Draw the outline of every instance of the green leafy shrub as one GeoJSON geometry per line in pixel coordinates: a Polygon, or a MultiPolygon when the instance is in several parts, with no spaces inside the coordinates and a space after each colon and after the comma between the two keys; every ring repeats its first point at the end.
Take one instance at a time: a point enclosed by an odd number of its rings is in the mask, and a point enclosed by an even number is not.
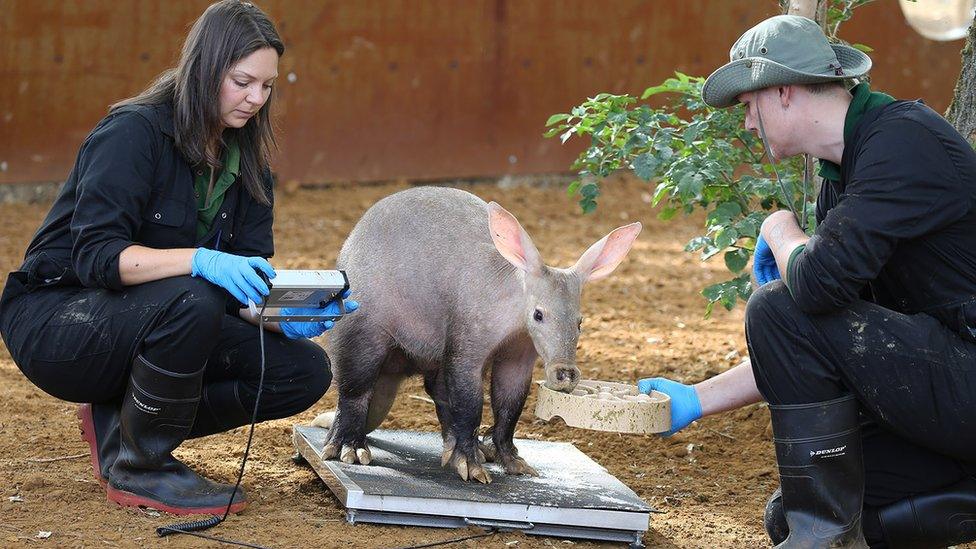
{"type": "MultiPolygon", "coordinates": [[[[583,212],[590,212],[596,208],[601,181],[618,170],[627,169],[643,180],[656,182],[652,205],[662,207],[658,215],[662,219],[670,219],[679,212],[690,214],[698,208],[706,212],[705,234],[694,237],[686,246],[687,251],[699,251],[703,261],[722,254],[731,279],[704,288],[701,293],[708,301],[706,317],[717,303],[731,310],[739,298],[747,299],[752,290],[749,272],[745,269],[754,248],[759,228],[769,211],[792,205],[799,211],[804,211],[802,161],[798,159],[782,162],[776,167],[786,189],[777,185],[773,166],[763,162],[765,154],[761,140],[743,127],[744,110],[741,106],[727,109],[713,109],[702,103],[700,91],[705,79],[677,73],[675,77],[645,91],[640,100],[668,93],[666,106],[655,108],[628,95],[600,94],[575,107],[568,113],[552,115],[547,122],[547,137],[559,136],[563,144],[574,136],[590,138],[590,144],[572,165],[581,177],[570,184],[568,192],[579,196],[583,212]]],[[[811,215],[814,209],[807,205],[806,212],[811,215]]]]}

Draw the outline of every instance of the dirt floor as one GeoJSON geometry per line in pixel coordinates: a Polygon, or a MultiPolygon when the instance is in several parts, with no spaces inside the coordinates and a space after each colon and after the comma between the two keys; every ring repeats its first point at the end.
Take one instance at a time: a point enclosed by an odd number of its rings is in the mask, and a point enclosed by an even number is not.
{"type": "MultiPolygon", "coordinates": [[[[746,355],[741,306],[730,313],[720,309],[707,321],[699,289],[725,275],[721,261],[705,264],[682,248],[701,226],[701,217],[657,221],[646,184],[621,179],[607,183],[596,214],[583,216],[561,186],[514,186],[483,184],[463,187],[488,200],[496,200],[519,218],[550,265],[569,266],[587,246],[615,227],[639,219],[645,227],[629,256],[611,277],[589,286],[583,296],[584,323],[578,359],[584,378],[634,382],[641,377],[664,376],[692,383],[728,369],[746,355]]],[[[767,544],[761,525],[762,504],[777,484],[767,409],[761,404],[699,422],[671,438],[598,433],[545,423],[533,417],[534,393],[520,419],[516,437],[571,442],[660,511],[653,516],[644,542],[653,547],[759,547],[767,544]]],[[[172,517],[148,511],[123,510],[107,502],[92,473],[74,414],[76,405],[54,399],[32,386],[20,373],[4,349],[0,353],[0,546],[55,547],[205,547],[222,545],[183,536],[157,539],[153,528],[173,522],[172,517]],[[43,540],[38,532],[52,532],[43,540]]],[[[297,417],[258,425],[245,482],[251,502],[247,511],[210,532],[215,535],[273,547],[395,547],[435,542],[478,532],[347,524],[339,503],[310,469],[292,464],[291,424],[306,422],[335,405],[337,395],[332,388],[316,406],[297,417]]],[[[344,238],[367,207],[407,184],[321,189],[282,189],[278,198],[274,265],[279,268],[326,268],[332,266],[344,238]]],[[[194,468],[213,477],[231,481],[235,477],[246,439],[246,429],[188,442],[176,453],[194,468]]],[[[33,205],[0,205],[0,273],[17,267],[28,241],[46,211],[47,204],[33,205]]],[[[407,395],[424,395],[419,379],[406,383],[384,427],[437,431],[433,406],[407,395]]],[[[453,545],[471,547],[533,547],[600,546],[585,542],[502,533],[453,545]]]]}

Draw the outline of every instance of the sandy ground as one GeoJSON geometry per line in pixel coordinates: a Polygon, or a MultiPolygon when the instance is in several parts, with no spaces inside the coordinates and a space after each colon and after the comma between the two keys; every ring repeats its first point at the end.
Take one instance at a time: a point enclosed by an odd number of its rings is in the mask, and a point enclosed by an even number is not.
{"type": "MultiPolygon", "coordinates": [[[[630,255],[612,276],[587,288],[583,300],[584,323],[578,359],[584,378],[633,382],[642,377],[664,375],[691,383],[723,371],[738,362],[745,353],[741,307],[730,313],[721,309],[706,321],[699,289],[723,276],[721,262],[705,264],[681,249],[702,222],[698,217],[660,222],[648,203],[650,188],[639,182],[619,180],[608,183],[596,214],[583,216],[561,186],[506,187],[486,184],[464,187],[485,199],[497,201],[519,217],[550,265],[569,266],[587,246],[615,227],[637,219],[646,225],[630,255]]],[[[671,438],[597,433],[536,420],[532,394],[518,424],[517,437],[572,442],[661,512],[654,515],[644,542],[653,547],[754,547],[767,545],[761,525],[762,505],[777,484],[767,409],[762,404],[701,421],[671,438]]],[[[153,528],[174,522],[170,516],[122,509],[107,502],[92,473],[74,414],[76,405],[54,399],[32,386],[20,373],[4,349],[0,353],[0,545],[38,547],[205,547],[222,545],[183,536],[157,539],[153,528]],[[37,539],[38,531],[53,532],[49,538],[37,539]]],[[[332,388],[316,406],[297,417],[259,425],[244,482],[252,502],[246,511],[211,532],[215,535],[275,547],[397,547],[445,540],[478,532],[346,524],[341,506],[310,469],[292,464],[291,424],[304,423],[335,405],[336,394],[332,388]]],[[[331,267],[344,237],[367,207],[406,184],[293,190],[279,193],[276,222],[277,268],[331,267]]],[[[240,430],[186,443],[176,453],[198,471],[229,481],[235,477],[247,433],[240,430]]],[[[17,267],[27,243],[48,208],[44,205],[0,205],[0,273],[17,267]]],[[[432,405],[406,395],[424,395],[418,378],[405,385],[384,427],[436,431],[438,426],[432,405]]],[[[503,533],[455,545],[471,547],[568,547],[571,541],[503,533]]],[[[576,540],[575,546],[600,546],[576,540]]]]}

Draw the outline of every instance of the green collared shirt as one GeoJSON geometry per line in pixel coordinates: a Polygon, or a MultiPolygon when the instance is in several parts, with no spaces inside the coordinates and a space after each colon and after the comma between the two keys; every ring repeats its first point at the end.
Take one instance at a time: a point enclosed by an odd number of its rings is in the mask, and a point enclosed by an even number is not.
{"type": "MultiPolygon", "coordinates": [[[[895,101],[893,97],[880,92],[872,92],[868,83],[862,82],[851,89],[852,97],[845,119],[843,134],[845,146],[850,142],[855,128],[865,113],[872,109],[886,105],[895,101]]],[[[841,169],[839,165],[824,159],[820,159],[819,175],[825,179],[837,182],[841,180],[841,169]]],[[[795,259],[804,249],[806,245],[800,245],[791,252],[787,266],[786,273],[790,272],[795,259]]],[[[788,276],[783,282],[789,287],[788,276]]]]}
{"type": "Polygon", "coordinates": [[[227,141],[222,170],[215,180],[213,189],[208,198],[208,192],[212,168],[208,166],[197,170],[195,180],[195,196],[197,200],[197,239],[201,238],[209,232],[212,227],[213,221],[222,204],[226,191],[236,180],[240,172],[240,150],[235,137],[227,141]]]}

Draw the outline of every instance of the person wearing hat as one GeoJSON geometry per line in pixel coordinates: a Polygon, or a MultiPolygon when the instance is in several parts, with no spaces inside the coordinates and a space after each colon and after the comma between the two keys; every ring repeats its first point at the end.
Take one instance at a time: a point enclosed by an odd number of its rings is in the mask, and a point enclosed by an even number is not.
{"type": "Polygon", "coordinates": [[[760,286],[747,303],[745,325],[750,361],[693,386],[662,378],[640,380],[641,391],[659,390],[672,396],[672,434],[698,418],[763,400],[769,403],[781,486],[767,504],[764,523],[773,543],[781,547],[938,547],[976,540],[976,152],[947,121],[919,101],[897,101],[860,81],[850,90],[846,85],[870,71],[871,59],[854,48],[830,43],[814,20],[786,15],[769,18],[743,34],[730,50],[731,61],[711,74],[703,86],[703,101],[715,108],[744,104],[746,129],[759,132],[771,161],[803,153],[819,158],[823,183],[816,206],[817,230],[808,238],[791,211],[776,211],[764,221],[756,245],[753,270],[760,286]]]}

